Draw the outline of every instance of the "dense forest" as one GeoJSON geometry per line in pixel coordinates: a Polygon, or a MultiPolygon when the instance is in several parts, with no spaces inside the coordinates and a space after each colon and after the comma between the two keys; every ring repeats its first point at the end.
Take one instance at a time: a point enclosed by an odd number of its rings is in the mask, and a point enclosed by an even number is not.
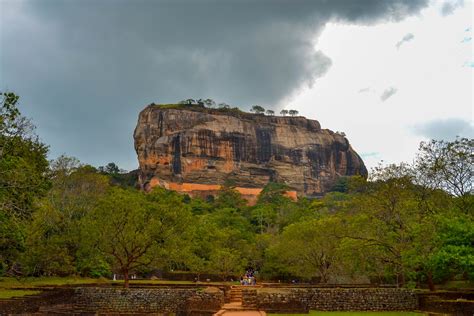
{"type": "Polygon", "coordinates": [[[127,279],[132,274],[144,275],[152,271],[187,271],[197,274],[214,273],[224,280],[243,273],[248,266],[257,270],[259,279],[308,281],[326,283],[376,282],[411,286],[426,286],[431,289],[448,280],[474,280],[474,210],[473,185],[474,139],[459,138],[450,142],[433,140],[421,143],[413,164],[382,165],[372,170],[368,179],[360,177],[342,177],[335,184],[331,192],[318,199],[301,198],[296,202],[282,195],[288,188],[284,184],[268,183],[255,205],[249,207],[229,183],[216,197],[203,200],[156,188],[152,192],[144,193],[136,188],[133,174],[124,173],[113,163],[99,168],[83,163],[72,157],[62,156],[52,161],[47,160],[48,146],[37,137],[33,124],[18,111],[18,95],[8,92],[1,94],[0,115],[0,275],[8,276],[75,275],[98,277],[119,273],[127,279]]]}

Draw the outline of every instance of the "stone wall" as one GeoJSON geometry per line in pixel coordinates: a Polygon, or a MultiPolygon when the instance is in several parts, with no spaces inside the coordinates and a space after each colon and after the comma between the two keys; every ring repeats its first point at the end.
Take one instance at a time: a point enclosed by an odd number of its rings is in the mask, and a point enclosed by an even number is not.
{"type": "Polygon", "coordinates": [[[253,288],[243,288],[242,291],[242,306],[245,308],[255,308],[258,306],[257,297],[257,290],[253,288]]]}
{"type": "Polygon", "coordinates": [[[97,313],[108,314],[136,314],[191,315],[196,316],[211,315],[218,311],[224,303],[224,294],[226,287],[221,288],[215,287],[200,288],[196,287],[180,288],[150,287],[123,289],[123,288],[85,286],[76,288],[69,288],[43,289],[42,293],[37,295],[18,298],[0,300],[0,315],[21,314],[49,315],[59,313],[63,315],[71,314],[93,315],[97,313]]]}
{"type": "Polygon", "coordinates": [[[88,287],[82,287],[75,290],[75,306],[82,311],[128,313],[168,313],[191,314],[212,313],[217,312],[224,303],[224,293],[217,288],[211,287],[203,289],[183,289],[161,288],[137,288],[127,289],[88,287]]]}
{"type": "Polygon", "coordinates": [[[467,315],[471,316],[474,315],[474,291],[446,292],[427,292],[418,294],[420,310],[436,313],[443,313],[457,315],[467,315]]]}
{"type": "Polygon", "coordinates": [[[384,288],[321,288],[279,289],[263,288],[258,290],[257,299],[259,309],[269,312],[305,312],[309,310],[334,311],[384,311],[413,310],[418,308],[418,299],[414,292],[406,289],[384,288]]]}
{"type": "Polygon", "coordinates": [[[59,288],[57,289],[43,289],[42,293],[36,295],[5,299],[0,299],[0,315],[21,314],[37,313],[42,307],[58,304],[67,304],[72,302],[74,295],[74,290],[71,288],[59,288]]]}

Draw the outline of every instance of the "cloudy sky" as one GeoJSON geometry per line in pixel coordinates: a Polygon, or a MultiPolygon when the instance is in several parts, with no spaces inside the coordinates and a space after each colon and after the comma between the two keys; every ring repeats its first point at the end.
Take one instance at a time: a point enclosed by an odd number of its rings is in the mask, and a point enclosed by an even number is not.
{"type": "Polygon", "coordinates": [[[13,91],[21,96],[20,110],[33,120],[43,141],[50,145],[51,159],[63,153],[97,166],[112,161],[129,170],[137,167],[132,136],[139,111],[149,103],[169,103],[188,98],[210,98],[247,109],[255,103],[279,112],[282,108],[295,109],[307,117],[319,120],[323,127],[344,132],[370,168],[382,160],[389,162],[411,161],[416,153],[419,142],[430,138],[451,139],[457,135],[473,137],[473,78],[474,66],[472,34],[473,2],[465,0],[220,0],[102,0],[98,1],[46,0],[40,1],[0,0],[0,89],[13,91]]]}

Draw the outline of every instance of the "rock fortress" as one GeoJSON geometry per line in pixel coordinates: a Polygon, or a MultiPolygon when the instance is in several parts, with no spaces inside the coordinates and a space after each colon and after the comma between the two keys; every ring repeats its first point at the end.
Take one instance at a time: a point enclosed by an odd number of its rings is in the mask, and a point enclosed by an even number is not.
{"type": "Polygon", "coordinates": [[[295,200],[299,196],[318,196],[328,191],[339,177],[357,175],[367,176],[367,170],[361,158],[353,149],[344,135],[327,129],[322,129],[318,121],[299,116],[268,116],[243,112],[237,109],[210,109],[195,105],[151,104],[140,112],[134,135],[135,147],[139,162],[139,182],[144,191],[159,186],[195,197],[205,197],[216,194],[224,185],[230,183],[251,205],[268,182],[285,183],[289,188],[286,194],[295,200]]]}

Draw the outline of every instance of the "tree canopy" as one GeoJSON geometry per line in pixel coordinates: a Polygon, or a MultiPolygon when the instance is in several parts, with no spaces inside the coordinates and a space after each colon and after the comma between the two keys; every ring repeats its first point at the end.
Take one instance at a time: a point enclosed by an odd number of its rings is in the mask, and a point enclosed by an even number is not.
{"type": "MultiPolygon", "coordinates": [[[[303,281],[334,283],[364,282],[389,283],[401,286],[426,286],[432,289],[448,280],[474,280],[474,264],[473,157],[473,139],[459,138],[450,142],[433,140],[421,144],[417,158],[413,164],[379,165],[372,170],[368,179],[356,176],[334,178],[332,191],[319,198],[299,197],[297,201],[287,198],[287,192],[293,190],[283,183],[267,183],[254,205],[249,205],[234,188],[236,184],[228,180],[217,195],[206,199],[194,198],[157,187],[145,194],[136,187],[136,173],[127,173],[114,163],[97,168],[65,155],[49,162],[46,157],[48,147],[40,141],[31,122],[23,117],[17,107],[19,98],[14,93],[2,93],[0,112],[0,274],[20,276],[64,275],[101,276],[111,277],[114,273],[124,277],[126,287],[131,274],[145,275],[157,270],[178,270],[196,274],[212,273],[221,280],[229,280],[251,267],[258,271],[258,277],[273,280],[299,279],[303,281]]],[[[283,116],[290,113],[283,109],[283,116]]],[[[200,102],[211,104],[207,99],[200,102]]]]}

